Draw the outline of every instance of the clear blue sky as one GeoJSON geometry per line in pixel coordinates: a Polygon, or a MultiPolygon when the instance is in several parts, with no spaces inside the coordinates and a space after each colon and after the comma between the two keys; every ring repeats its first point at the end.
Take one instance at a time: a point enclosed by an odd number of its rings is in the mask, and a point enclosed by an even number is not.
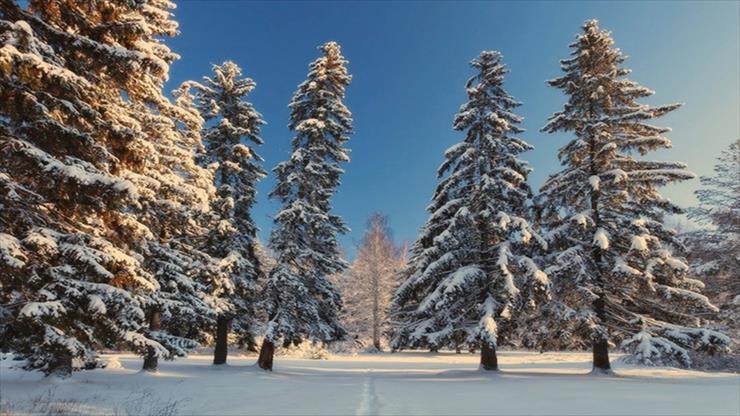
{"type": "MultiPolygon", "coordinates": [[[[525,104],[518,111],[525,117],[523,137],[536,147],[524,156],[535,170],[529,181],[536,190],[548,175],[559,169],[556,151],[568,138],[539,133],[548,116],[561,108],[565,97],[544,83],[560,74],[558,61],[569,54],[568,46],[584,19],[595,18],[615,36],[616,44],[630,57],[626,66],[634,70],[631,78],[658,92],[648,102],[652,104],[683,102],[687,105],[657,122],[673,128],[674,149],[651,155],[656,158],[682,160],[698,175],[710,173],[715,156],[733,140],[740,138],[740,2],[303,2],[179,1],[175,12],[182,34],[167,42],[183,58],[173,65],[168,90],[186,79],[197,79],[210,72],[211,65],[231,58],[258,84],[250,99],[268,122],[262,133],[266,143],[260,150],[269,169],[289,155],[288,103],[297,85],[305,79],[308,63],[318,56],[317,45],[333,39],[341,44],[354,78],[345,99],[354,116],[356,131],[349,144],[353,154],[334,202],[335,212],[345,218],[354,231],[341,239],[350,256],[362,233],[366,217],[375,210],[388,214],[397,240],[412,240],[428,215],[425,210],[436,182],[435,172],[445,149],[463,138],[451,129],[453,115],[465,99],[463,84],[471,74],[468,62],[484,49],[500,50],[511,71],[506,82],[508,91],[525,104]]],[[[272,176],[261,183],[255,216],[266,240],[279,204],[266,198],[274,182],[272,176]]],[[[693,192],[699,181],[667,188],[665,194],[684,205],[695,204],[693,192]]]]}

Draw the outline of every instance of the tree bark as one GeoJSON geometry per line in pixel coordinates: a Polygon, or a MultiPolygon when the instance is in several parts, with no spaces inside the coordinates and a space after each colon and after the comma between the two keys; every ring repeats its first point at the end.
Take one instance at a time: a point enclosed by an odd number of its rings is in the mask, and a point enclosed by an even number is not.
{"type": "Polygon", "coordinates": [[[377,351],[381,351],[380,334],[379,300],[378,297],[379,295],[376,281],[376,287],[374,291],[374,295],[373,318],[373,346],[377,351]]]}
{"type": "Polygon", "coordinates": [[[608,341],[604,339],[600,340],[594,341],[593,346],[593,370],[606,373],[611,371],[610,361],[608,354],[608,341]]]}
{"type": "Polygon", "coordinates": [[[49,367],[49,374],[55,375],[59,377],[69,377],[72,373],[72,356],[69,352],[65,352],[56,357],[50,362],[49,367]]]}
{"type": "MultiPolygon", "coordinates": [[[[380,292],[379,283],[379,273],[374,266],[372,271],[373,275],[372,281],[373,283],[373,317],[372,315],[373,323],[373,343],[374,347],[377,351],[381,351],[380,336],[380,327],[379,304],[379,296],[380,292]]],[[[377,262],[377,257],[371,260],[377,262]]]]}
{"type": "Polygon", "coordinates": [[[275,346],[271,341],[265,339],[262,344],[258,360],[258,366],[265,370],[272,371],[273,367],[273,361],[275,346]]]}
{"type": "Polygon", "coordinates": [[[228,331],[232,320],[223,315],[219,315],[217,318],[217,325],[215,341],[214,357],[213,364],[218,365],[225,364],[227,360],[228,336],[228,331]]]}
{"type": "MultiPolygon", "coordinates": [[[[602,266],[602,249],[596,245],[593,249],[593,258],[597,268],[597,274],[596,282],[599,289],[598,298],[594,300],[592,304],[596,315],[603,326],[606,322],[605,302],[604,295],[602,266]]],[[[595,338],[593,342],[593,371],[606,373],[611,371],[608,353],[608,335],[595,338]]],[[[591,208],[593,212],[593,219],[597,230],[601,225],[601,220],[599,206],[600,191],[594,188],[591,193],[591,208]]],[[[594,142],[595,141],[591,140],[591,146],[592,160],[595,153],[594,142]]],[[[591,171],[591,175],[596,175],[596,169],[592,164],[591,171]]]]}
{"type": "Polygon", "coordinates": [[[481,346],[481,358],[480,365],[483,370],[492,371],[497,371],[498,367],[496,351],[495,347],[487,343],[483,343],[481,346]]]}
{"type": "MultiPolygon", "coordinates": [[[[607,372],[611,371],[610,362],[608,352],[608,339],[604,338],[593,340],[593,371],[607,372]]],[[[604,322],[605,316],[605,302],[602,296],[599,296],[593,303],[595,313],[603,323],[604,322]]]]}
{"type": "MultiPolygon", "coordinates": [[[[147,347],[146,353],[144,357],[143,370],[151,372],[154,372],[158,371],[158,358],[156,354],[156,350],[152,347],[147,347]]],[[[149,326],[149,331],[159,331],[161,328],[161,312],[157,309],[151,310],[149,326]]]]}

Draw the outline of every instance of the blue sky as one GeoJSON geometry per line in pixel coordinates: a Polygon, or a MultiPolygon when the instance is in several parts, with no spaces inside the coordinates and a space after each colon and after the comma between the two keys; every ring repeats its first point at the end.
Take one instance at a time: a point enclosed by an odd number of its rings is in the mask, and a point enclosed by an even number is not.
{"type": "MultiPolygon", "coordinates": [[[[260,150],[269,169],[289,155],[288,103],[297,85],[305,79],[308,63],[318,56],[317,45],[333,39],[341,44],[354,80],[348,89],[346,101],[355,118],[355,133],[349,144],[353,154],[334,202],[335,212],[346,219],[353,231],[340,239],[351,257],[353,244],[361,237],[366,217],[376,210],[388,214],[397,240],[413,240],[427,215],[425,210],[436,182],[435,172],[445,149],[463,138],[451,129],[453,116],[465,99],[464,83],[471,74],[468,62],[484,49],[500,50],[510,70],[506,85],[508,91],[525,104],[518,111],[525,117],[523,138],[536,147],[524,155],[534,169],[529,181],[536,190],[548,175],[560,169],[555,152],[569,137],[539,133],[548,116],[562,107],[565,97],[544,83],[560,74],[558,61],[569,54],[568,46],[584,19],[595,18],[614,35],[617,44],[629,57],[626,66],[634,70],[631,78],[656,91],[648,104],[687,103],[684,107],[655,123],[673,128],[674,149],[651,154],[654,158],[686,161],[696,174],[708,174],[718,153],[740,136],[740,2],[305,2],[179,1],[175,12],[182,34],[167,42],[183,58],[173,65],[168,90],[187,79],[199,79],[210,72],[211,65],[229,59],[238,63],[258,84],[250,99],[269,124],[262,131],[266,143],[260,150]]],[[[260,184],[256,216],[263,240],[267,239],[278,204],[266,198],[274,180],[271,176],[260,184]]],[[[666,188],[665,195],[686,206],[696,203],[692,193],[698,180],[666,188]]]]}

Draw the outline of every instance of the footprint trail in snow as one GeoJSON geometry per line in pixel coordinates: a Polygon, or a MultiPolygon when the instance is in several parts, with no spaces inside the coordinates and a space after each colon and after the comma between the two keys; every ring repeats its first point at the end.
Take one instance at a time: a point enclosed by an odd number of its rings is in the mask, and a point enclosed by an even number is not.
{"type": "Polygon", "coordinates": [[[356,416],[375,415],[380,414],[380,401],[375,388],[375,379],[372,369],[366,369],[367,377],[363,386],[363,392],[361,400],[356,412],[356,416]]]}

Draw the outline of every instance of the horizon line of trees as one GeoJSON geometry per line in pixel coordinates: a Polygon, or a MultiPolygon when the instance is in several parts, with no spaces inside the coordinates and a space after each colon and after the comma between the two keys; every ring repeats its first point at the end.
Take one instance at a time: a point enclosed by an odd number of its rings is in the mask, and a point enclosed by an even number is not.
{"type": "MultiPolygon", "coordinates": [[[[564,75],[548,82],[569,97],[562,111],[553,115],[543,131],[570,133],[574,138],[558,154],[564,170],[550,177],[536,197],[525,181],[532,168],[518,156],[533,147],[520,138],[518,102],[502,88],[506,69],[498,52],[484,51],[471,64],[476,74],[465,84],[468,100],[456,114],[453,129],[465,134],[464,140],[446,151],[426,223],[408,253],[395,245],[386,217],[373,215],[352,266],[343,259],[336,235],[350,230],[330,206],[348,158],[353,116],[343,102],[351,77],[338,43],[326,42],[290,101],[291,156],[272,170],[278,180],[269,196],[281,203],[267,247],[260,245],[252,215],[257,183],[268,174],[258,153],[263,117],[247,99],[256,84],[231,60],[213,67],[213,75],[181,84],[168,98],[162,91],[172,63],[178,58],[161,39],[178,34],[170,0],[114,2],[31,0],[25,9],[14,0],[1,0],[0,13],[0,349],[24,359],[26,368],[63,375],[100,365],[96,352],[109,348],[131,349],[142,356],[145,370],[156,371],[160,360],[183,356],[200,344],[214,345],[214,365],[226,364],[229,342],[257,352],[259,367],[271,371],[276,349],[306,342],[328,343],[356,336],[370,341],[374,348],[465,348],[481,351],[481,369],[498,370],[496,350],[503,345],[548,349],[593,347],[595,371],[609,371],[609,344],[618,344],[641,363],[691,365],[690,350],[725,351],[731,338],[703,325],[719,310],[699,293],[704,285],[691,274],[709,271],[736,285],[737,262],[705,264],[702,270],[691,270],[683,254],[684,242],[664,222],[665,216],[683,211],[658,193],[659,186],[694,177],[681,162],[653,162],[631,157],[670,146],[668,130],[648,123],[679,106],[650,107],[636,101],[654,93],[625,78],[624,57],[594,19],[585,23],[562,67],[564,75]]],[[[690,215],[718,228],[691,238],[694,257],[702,263],[724,249],[737,254],[737,185],[725,176],[738,170],[738,145],[734,144],[715,178],[701,180],[714,190],[698,193],[703,206],[690,215]]]]}

